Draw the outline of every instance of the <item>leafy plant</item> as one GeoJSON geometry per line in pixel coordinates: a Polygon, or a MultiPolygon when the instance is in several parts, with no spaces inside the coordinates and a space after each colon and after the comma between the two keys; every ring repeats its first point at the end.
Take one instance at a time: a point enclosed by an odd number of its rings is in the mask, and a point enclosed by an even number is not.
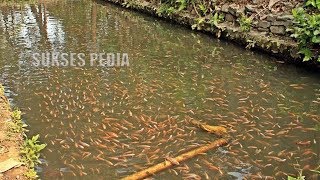
{"type": "Polygon", "coordinates": [[[46,146],[46,144],[40,144],[39,140],[39,135],[35,135],[37,136],[34,136],[30,139],[26,139],[24,143],[22,148],[21,153],[23,156],[22,160],[29,168],[33,169],[36,165],[41,164],[41,162],[39,159],[40,155],[40,151],[44,149],[46,146]]]}
{"type": "Polygon", "coordinates": [[[202,28],[204,21],[205,23],[205,18],[203,17],[198,18],[196,20],[196,22],[193,26],[192,24],[192,29],[202,30],[200,29],[202,28]]]}
{"type": "Polygon", "coordinates": [[[246,17],[246,16],[242,14],[239,20],[238,21],[240,25],[241,30],[244,32],[246,32],[250,31],[251,28],[252,20],[250,17],[246,17]]]}
{"type": "Polygon", "coordinates": [[[212,26],[218,27],[217,26],[218,24],[222,22],[223,22],[224,18],[224,15],[222,14],[220,14],[216,12],[213,17],[212,15],[209,21],[209,22],[211,25],[212,26]]]}
{"type": "MultiPolygon", "coordinates": [[[[293,29],[289,29],[288,31],[294,32],[291,36],[295,38],[298,42],[300,51],[298,52],[302,54],[303,54],[304,58],[303,61],[308,61],[313,58],[316,58],[317,54],[316,55],[317,50],[315,49],[319,48],[320,42],[320,14],[309,14],[302,8],[297,8],[292,11],[294,18],[294,24],[293,29]]],[[[318,60],[320,63],[320,58],[318,55],[318,60]]]]}
{"type": "Polygon", "coordinates": [[[38,177],[37,172],[33,169],[29,169],[24,175],[29,179],[37,179],[38,177]]]}
{"type": "Polygon", "coordinates": [[[168,4],[162,4],[158,10],[157,13],[159,15],[164,15],[162,14],[169,15],[170,15],[176,11],[174,7],[173,7],[168,4]]]}
{"type": "Polygon", "coordinates": [[[11,115],[11,116],[13,119],[14,120],[21,120],[21,111],[18,109],[17,109],[13,111],[11,115]]]}
{"type": "Polygon", "coordinates": [[[203,4],[199,4],[198,6],[200,10],[202,16],[203,14],[203,16],[208,12],[208,8],[203,4]]]}
{"type": "Polygon", "coordinates": [[[15,110],[11,113],[11,116],[12,120],[9,124],[10,130],[15,133],[20,133],[26,131],[25,128],[26,127],[28,126],[26,124],[22,122],[21,115],[21,111],[17,109],[15,110]]]}
{"type": "Polygon", "coordinates": [[[189,3],[189,0],[177,0],[176,2],[178,5],[178,11],[181,11],[185,9],[185,7],[186,9],[189,3]]]}
{"type": "Polygon", "coordinates": [[[320,0],[307,0],[306,2],[306,6],[311,6],[320,10],[320,0]]]}

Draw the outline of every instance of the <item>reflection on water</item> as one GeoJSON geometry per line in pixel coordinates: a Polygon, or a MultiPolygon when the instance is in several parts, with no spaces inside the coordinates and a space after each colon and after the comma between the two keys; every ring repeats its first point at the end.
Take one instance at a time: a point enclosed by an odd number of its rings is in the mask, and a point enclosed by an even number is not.
{"type": "Polygon", "coordinates": [[[83,176],[101,179],[105,177],[118,178],[162,161],[167,155],[175,156],[214,139],[215,138],[194,127],[188,120],[193,119],[201,120],[210,124],[221,124],[228,128],[233,139],[230,145],[197,157],[174,168],[155,175],[156,179],[201,178],[205,179],[222,178],[284,178],[288,174],[298,174],[298,169],[303,169],[308,177],[316,179],[316,174],[309,171],[319,166],[319,131],[314,130],[320,121],[320,92],[319,75],[289,65],[278,63],[268,57],[245,50],[228,43],[212,39],[205,35],[195,34],[185,29],[139,14],[123,10],[108,4],[86,1],[50,1],[45,3],[17,5],[1,5],[0,22],[0,64],[1,80],[6,86],[14,103],[25,112],[24,118],[30,126],[31,134],[40,134],[43,142],[47,142],[48,146],[43,155],[44,164],[39,169],[41,176],[45,179],[63,177],[68,178],[83,176]],[[62,52],[87,53],[94,52],[128,52],[130,59],[130,67],[121,68],[83,67],[46,67],[38,68],[30,65],[31,53],[52,52],[62,52]]]}

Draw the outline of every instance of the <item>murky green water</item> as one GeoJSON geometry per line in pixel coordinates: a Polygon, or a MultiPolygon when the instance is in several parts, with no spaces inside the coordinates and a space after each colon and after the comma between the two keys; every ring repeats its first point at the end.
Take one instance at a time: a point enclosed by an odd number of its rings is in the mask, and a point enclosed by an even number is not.
{"type": "Polygon", "coordinates": [[[317,179],[316,174],[309,171],[319,166],[320,144],[320,133],[314,129],[320,122],[320,75],[315,73],[286,64],[282,64],[267,56],[245,50],[226,42],[220,41],[162,21],[100,2],[80,1],[52,1],[39,4],[28,4],[22,5],[2,4],[0,11],[0,79],[13,103],[25,113],[23,118],[30,127],[30,135],[39,134],[48,145],[43,154],[43,165],[38,168],[42,179],[54,179],[58,178],[73,179],[79,178],[116,179],[162,161],[167,155],[174,156],[218,138],[208,134],[189,123],[188,119],[192,118],[214,125],[223,125],[228,128],[233,139],[230,145],[197,157],[174,168],[155,175],[154,179],[179,179],[183,178],[224,179],[271,177],[279,179],[298,174],[299,169],[305,169],[304,173],[311,179],[317,179]],[[31,59],[30,54],[50,51],[79,53],[102,52],[127,52],[129,56],[130,66],[113,68],[99,67],[35,67],[30,64],[31,59]]]}

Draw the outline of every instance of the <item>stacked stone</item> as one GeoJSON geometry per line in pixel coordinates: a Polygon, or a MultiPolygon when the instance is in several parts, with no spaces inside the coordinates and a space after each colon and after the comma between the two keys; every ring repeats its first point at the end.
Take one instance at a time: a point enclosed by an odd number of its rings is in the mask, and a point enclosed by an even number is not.
{"type": "MultiPolygon", "coordinates": [[[[271,13],[258,18],[253,19],[252,28],[257,31],[267,33],[265,34],[271,33],[277,35],[285,36],[289,36],[289,35],[286,31],[293,23],[293,16],[288,14],[277,14],[271,13]]],[[[249,17],[250,15],[258,13],[254,5],[248,5],[242,8],[234,4],[235,5],[224,4],[219,10],[218,8],[218,12],[223,13],[227,22],[237,23],[237,20],[242,16],[240,15],[245,14],[249,17]]]]}

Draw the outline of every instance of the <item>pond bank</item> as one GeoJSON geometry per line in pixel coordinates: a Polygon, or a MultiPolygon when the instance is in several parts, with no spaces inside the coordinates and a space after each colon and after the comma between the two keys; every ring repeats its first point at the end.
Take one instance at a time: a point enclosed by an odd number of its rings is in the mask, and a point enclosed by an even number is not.
{"type": "MultiPolygon", "coordinates": [[[[20,159],[20,148],[23,142],[23,138],[22,133],[12,132],[10,129],[10,123],[12,118],[11,116],[12,112],[10,107],[9,102],[4,93],[2,85],[0,85],[0,170],[8,169],[14,165],[17,164],[20,159]]],[[[2,173],[0,171],[0,179],[26,179],[24,175],[27,170],[26,166],[19,166],[21,167],[12,168],[9,170],[2,173]]]]}
{"type": "Polygon", "coordinates": [[[217,23],[213,26],[212,22],[210,22],[212,16],[205,15],[199,19],[199,12],[195,12],[187,8],[183,11],[179,11],[167,9],[164,10],[163,3],[162,5],[154,1],[148,1],[140,0],[142,1],[120,0],[105,0],[104,1],[119,5],[127,9],[131,9],[180,24],[212,35],[216,37],[232,41],[246,48],[258,50],[277,57],[280,62],[284,61],[310,67],[316,69],[320,69],[320,63],[316,62],[302,62],[302,57],[298,54],[299,50],[298,45],[290,36],[286,29],[289,28],[292,23],[293,17],[286,12],[279,15],[270,13],[259,19],[254,19],[250,24],[250,31],[243,31],[242,27],[240,27],[239,22],[242,12],[247,11],[255,11],[258,15],[260,10],[249,7],[242,8],[236,7],[229,4],[223,4],[216,7],[212,12],[216,12],[224,16],[223,21],[217,23]],[[160,13],[164,11],[167,13],[160,13]]]}

